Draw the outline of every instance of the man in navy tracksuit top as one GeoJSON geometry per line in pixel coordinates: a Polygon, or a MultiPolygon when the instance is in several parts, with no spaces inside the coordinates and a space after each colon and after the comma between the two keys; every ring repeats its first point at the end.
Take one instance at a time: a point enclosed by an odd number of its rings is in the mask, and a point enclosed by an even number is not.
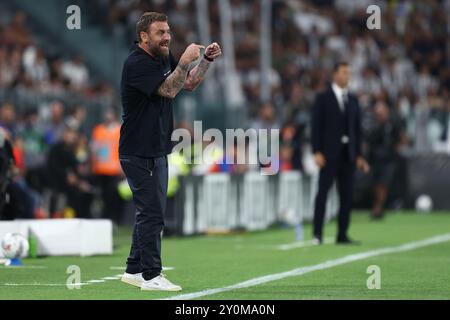
{"type": "Polygon", "coordinates": [[[119,151],[121,165],[131,188],[136,209],[136,219],[133,232],[131,249],[127,262],[127,268],[122,278],[123,282],[140,287],[143,290],[154,290],[177,291],[182,287],[173,284],[161,274],[162,269],[161,256],[161,235],[164,225],[164,216],[167,194],[168,172],[167,155],[171,153],[172,148],[171,137],[173,129],[173,120],[172,101],[182,89],[193,91],[201,83],[211,63],[222,54],[220,46],[216,43],[209,45],[205,50],[203,57],[195,68],[189,70],[189,65],[199,59],[202,46],[194,44],[189,45],[177,63],[169,49],[171,37],[167,16],[152,11],[143,14],[137,23],[136,29],[138,42],[132,49],[123,67],[121,89],[123,112],[123,124],[121,128],[119,151]]]}

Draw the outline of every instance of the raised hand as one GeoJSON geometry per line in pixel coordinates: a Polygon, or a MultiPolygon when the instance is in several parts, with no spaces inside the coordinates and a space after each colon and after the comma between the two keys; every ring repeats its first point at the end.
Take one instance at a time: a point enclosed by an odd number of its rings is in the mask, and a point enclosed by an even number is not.
{"type": "Polygon", "coordinates": [[[185,51],[182,55],[180,59],[180,63],[184,65],[190,64],[191,63],[195,61],[199,58],[201,53],[201,49],[204,49],[205,47],[201,45],[198,45],[193,43],[187,47],[185,51]]]}
{"type": "Polygon", "coordinates": [[[217,43],[215,42],[206,47],[205,54],[205,56],[209,59],[214,60],[222,55],[222,51],[220,45],[217,43]]]}

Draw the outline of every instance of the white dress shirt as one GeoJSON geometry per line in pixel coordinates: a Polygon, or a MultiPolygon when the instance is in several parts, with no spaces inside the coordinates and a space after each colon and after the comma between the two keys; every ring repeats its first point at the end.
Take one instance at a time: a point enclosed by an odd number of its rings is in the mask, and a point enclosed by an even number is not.
{"type": "Polygon", "coordinates": [[[338,101],[339,105],[341,111],[344,112],[344,104],[343,95],[346,95],[348,98],[348,88],[343,88],[339,87],[336,83],[332,83],[332,89],[338,101]]]}
{"type": "MultiPolygon", "coordinates": [[[[341,112],[345,113],[344,99],[344,95],[346,96],[347,102],[348,100],[348,88],[342,88],[335,83],[333,81],[332,85],[332,89],[337,99],[341,112]]],[[[342,136],[341,140],[343,144],[347,144],[349,141],[349,137],[345,135],[343,136],[342,136]]]]}

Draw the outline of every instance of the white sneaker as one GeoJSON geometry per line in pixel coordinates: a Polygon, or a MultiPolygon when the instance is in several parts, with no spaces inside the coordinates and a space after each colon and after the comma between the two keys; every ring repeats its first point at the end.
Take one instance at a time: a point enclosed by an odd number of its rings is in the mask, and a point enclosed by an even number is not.
{"type": "Polygon", "coordinates": [[[156,291],[179,291],[183,289],[179,286],[172,283],[167,279],[165,277],[162,273],[160,275],[150,280],[144,280],[144,281],[141,286],[141,290],[156,291]]]}
{"type": "Polygon", "coordinates": [[[143,277],[142,278],[142,273],[132,274],[127,273],[125,272],[122,276],[121,281],[128,284],[138,287],[141,287],[142,283],[145,281],[143,277]]]}

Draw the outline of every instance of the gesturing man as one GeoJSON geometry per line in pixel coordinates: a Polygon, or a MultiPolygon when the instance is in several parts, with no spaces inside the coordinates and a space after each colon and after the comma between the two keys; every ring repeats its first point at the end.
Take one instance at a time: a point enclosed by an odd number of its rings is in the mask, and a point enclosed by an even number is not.
{"type": "Polygon", "coordinates": [[[353,185],[355,166],[366,174],[369,170],[369,166],[362,156],[361,151],[362,138],[360,109],[357,98],[347,92],[351,74],[349,65],[344,62],[336,64],[333,74],[333,82],[325,92],[318,94],[312,112],[312,146],[316,163],[320,169],[318,191],[315,201],[313,235],[315,244],[322,244],[322,232],[328,191],[336,178],[340,202],[338,217],[338,233],[336,242],[340,244],[349,244],[356,243],[348,237],[347,232],[349,226],[352,201],[353,185]]]}
{"type": "Polygon", "coordinates": [[[125,273],[122,277],[123,282],[139,287],[144,290],[180,291],[181,287],[172,283],[162,274],[161,251],[161,235],[164,225],[164,214],[166,205],[168,174],[167,156],[172,150],[171,136],[173,129],[173,120],[172,101],[182,89],[193,91],[201,83],[211,63],[222,54],[220,47],[216,42],[208,46],[199,64],[189,72],[189,65],[200,58],[201,50],[205,47],[195,44],[189,45],[177,63],[169,50],[171,38],[167,15],[148,11],[142,15],[137,23],[136,30],[139,44],[134,46],[123,66],[121,89],[123,112],[123,123],[121,128],[119,150],[120,162],[132,191],[136,212],[131,248],[125,273]]]}

